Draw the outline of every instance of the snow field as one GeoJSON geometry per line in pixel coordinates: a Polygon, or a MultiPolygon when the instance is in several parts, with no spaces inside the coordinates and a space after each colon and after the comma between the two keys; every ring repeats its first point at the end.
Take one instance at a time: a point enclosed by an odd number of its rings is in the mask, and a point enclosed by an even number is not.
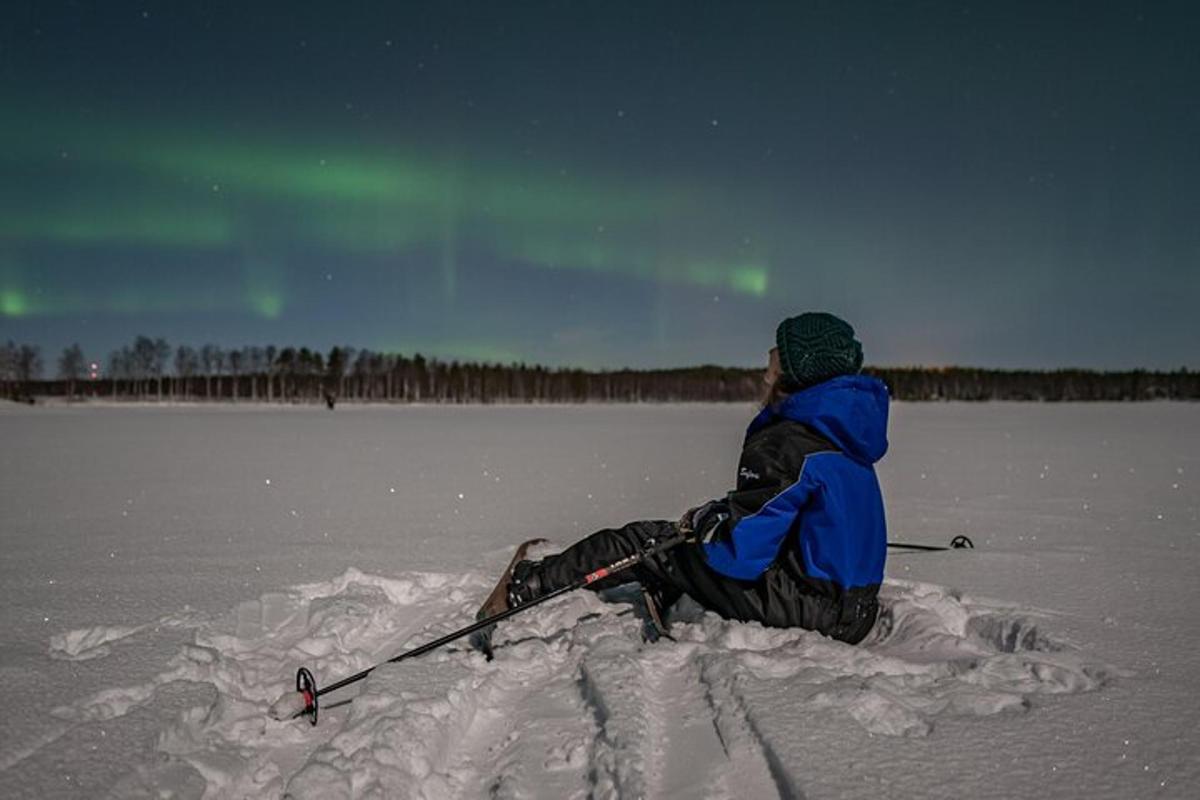
{"type": "Polygon", "coordinates": [[[719,620],[691,605],[674,624],[675,640],[644,645],[633,606],[584,594],[555,602],[547,613],[517,618],[502,626],[495,662],[454,645],[416,661],[379,667],[362,685],[326,696],[319,726],[269,721],[264,708],[291,687],[293,667],[306,664],[327,684],[470,621],[475,601],[488,590],[484,577],[416,573],[391,579],[351,570],[331,581],[266,595],[211,625],[199,626],[165,671],[143,685],[108,689],[51,712],[76,724],[110,722],[135,713],[167,713],[156,746],[165,759],[122,779],[120,793],[152,793],[163,781],[203,787],[221,796],[354,797],[663,797],[770,798],[802,796],[803,776],[794,775],[783,755],[789,745],[759,721],[794,717],[810,729],[829,731],[854,723],[873,735],[928,737],[940,718],[1027,713],[1032,695],[1097,690],[1108,680],[1110,668],[1089,662],[1078,651],[1041,633],[1032,619],[1009,608],[968,600],[927,584],[896,582],[887,586],[885,618],[869,642],[856,649],[807,632],[774,630],[719,620]]]}
{"type": "Polygon", "coordinates": [[[645,644],[634,594],[579,592],[501,624],[493,663],[457,643],[412,661],[381,667],[362,683],[323,697],[320,725],[269,720],[265,712],[307,665],[324,685],[468,623],[517,542],[537,532],[565,542],[630,517],[666,516],[721,489],[732,472],[743,409],[726,407],[525,409],[352,409],[332,415],[257,409],[44,409],[0,412],[1,526],[0,673],[7,685],[9,733],[0,744],[0,795],[7,797],[746,797],[1191,797],[1200,773],[1195,677],[1200,661],[1195,625],[1200,538],[1194,489],[1200,416],[1194,406],[897,406],[890,454],[881,469],[894,539],[938,543],[968,532],[980,549],[933,554],[892,553],[881,621],[864,644],[852,648],[814,634],[726,622],[684,602],[672,614],[674,639],[645,644]],[[78,459],[79,448],[105,457],[78,459]]]}

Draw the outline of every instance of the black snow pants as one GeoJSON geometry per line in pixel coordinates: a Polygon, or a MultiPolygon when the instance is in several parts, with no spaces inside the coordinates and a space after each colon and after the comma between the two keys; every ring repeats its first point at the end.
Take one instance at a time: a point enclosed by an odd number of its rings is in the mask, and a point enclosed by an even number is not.
{"type": "MultiPolygon", "coordinates": [[[[784,544],[782,556],[757,580],[747,581],[727,577],[707,566],[700,544],[685,542],[647,559],[635,567],[593,583],[589,588],[600,592],[635,580],[660,597],[664,609],[684,594],[724,618],[745,621],[757,621],[769,627],[798,627],[816,631],[851,644],[859,643],[870,632],[878,613],[877,586],[846,591],[825,581],[815,581],[805,576],[790,540],[784,544]]],[[[564,586],[605,565],[644,549],[647,539],[674,536],[675,529],[672,521],[635,521],[620,528],[600,530],[557,555],[545,558],[540,565],[546,592],[564,586]]]]}

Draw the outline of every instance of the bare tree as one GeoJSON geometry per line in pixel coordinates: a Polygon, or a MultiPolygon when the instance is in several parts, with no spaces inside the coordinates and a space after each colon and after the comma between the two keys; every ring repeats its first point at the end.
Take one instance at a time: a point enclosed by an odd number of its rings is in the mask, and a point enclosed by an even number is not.
{"type": "Polygon", "coordinates": [[[154,340],[145,336],[137,336],[133,346],[133,352],[135,376],[138,382],[138,397],[142,397],[147,391],[146,385],[154,373],[156,357],[157,353],[154,340]]]}
{"type": "Polygon", "coordinates": [[[212,378],[219,362],[220,352],[219,348],[213,344],[205,344],[201,349],[200,354],[200,358],[205,377],[206,385],[205,399],[211,399],[212,395],[212,378]]]}
{"type": "Polygon", "coordinates": [[[17,375],[17,357],[18,349],[14,342],[10,340],[0,346],[0,396],[11,397],[15,394],[15,386],[17,375]]]}
{"type": "Polygon", "coordinates": [[[183,394],[186,401],[190,396],[191,378],[195,375],[199,367],[199,358],[195,350],[191,346],[182,345],[175,351],[174,368],[177,380],[183,384],[183,394]]]}
{"type": "Polygon", "coordinates": [[[412,367],[412,371],[413,375],[410,399],[419,402],[423,400],[428,394],[428,383],[429,377],[428,366],[425,358],[418,353],[413,356],[412,367]]]}
{"type": "MultiPolygon", "coordinates": [[[[374,388],[373,395],[376,390],[382,393],[386,392],[386,385],[387,359],[382,353],[373,353],[369,361],[369,368],[371,379],[374,388]]],[[[385,393],[383,399],[387,399],[385,393]]]]}
{"type": "Polygon", "coordinates": [[[289,390],[289,381],[293,379],[295,374],[297,357],[296,350],[290,346],[281,350],[276,360],[280,376],[280,395],[282,400],[290,400],[294,389],[289,390]]]}
{"type": "Polygon", "coordinates": [[[367,400],[371,398],[370,385],[370,365],[372,354],[369,350],[363,349],[358,352],[353,364],[353,373],[355,380],[357,397],[361,400],[367,400]]]}
{"type": "Polygon", "coordinates": [[[328,402],[329,398],[338,399],[342,394],[342,383],[345,373],[347,348],[341,348],[334,346],[329,352],[326,363],[325,387],[324,391],[328,402]]]}
{"type": "Polygon", "coordinates": [[[112,378],[112,394],[115,398],[120,391],[121,381],[130,382],[133,378],[135,373],[134,358],[132,351],[128,346],[124,346],[119,350],[112,351],[109,356],[108,372],[112,378]]]}
{"type": "Polygon", "coordinates": [[[226,372],[226,367],[228,363],[228,352],[218,347],[215,351],[214,362],[214,366],[217,377],[217,394],[218,398],[223,398],[225,394],[222,383],[222,379],[226,372]]]}
{"type": "Polygon", "coordinates": [[[232,377],[232,397],[235,404],[239,398],[239,389],[238,385],[244,361],[244,354],[242,350],[236,349],[230,349],[227,354],[229,367],[232,377]]]}
{"type": "Polygon", "coordinates": [[[58,374],[60,378],[68,382],[68,396],[73,399],[76,394],[76,382],[85,376],[86,360],[79,344],[75,343],[63,350],[58,363],[58,374]]]}
{"type": "Polygon", "coordinates": [[[171,352],[169,344],[165,338],[159,337],[152,342],[152,371],[157,383],[157,399],[161,403],[163,395],[163,380],[168,360],[171,352]]]}
{"type": "Polygon", "coordinates": [[[246,359],[246,365],[251,377],[250,384],[252,401],[257,401],[258,397],[258,379],[263,367],[264,356],[263,349],[257,346],[251,346],[245,349],[246,359]]]}
{"type": "Polygon", "coordinates": [[[33,392],[30,383],[41,378],[43,368],[40,347],[32,345],[21,345],[17,354],[17,363],[18,379],[24,384],[26,396],[31,397],[33,392]]]}
{"type": "Polygon", "coordinates": [[[276,366],[277,348],[273,345],[269,345],[265,347],[263,352],[265,365],[267,384],[267,398],[268,402],[272,402],[274,398],[274,378],[276,366]]]}

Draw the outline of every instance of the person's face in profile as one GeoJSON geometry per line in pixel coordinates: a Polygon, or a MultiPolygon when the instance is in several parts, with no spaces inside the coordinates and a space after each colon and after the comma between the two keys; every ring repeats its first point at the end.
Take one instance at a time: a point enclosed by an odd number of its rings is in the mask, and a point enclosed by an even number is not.
{"type": "Polygon", "coordinates": [[[768,365],[763,375],[763,382],[768,387],[773,386],[781,375],[781,369],[778,348],[776,347],[769,351],[768,365]]]}

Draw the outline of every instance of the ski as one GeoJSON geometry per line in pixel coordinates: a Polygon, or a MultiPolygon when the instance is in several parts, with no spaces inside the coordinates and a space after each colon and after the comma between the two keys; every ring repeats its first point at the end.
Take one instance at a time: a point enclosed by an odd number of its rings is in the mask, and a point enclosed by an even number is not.
{"type": "MultiPolygon", "coordinates": [[[[525,560],[529,547],[547,542],[542,538],[534,538],[521,543],[493,589],[479,609],[476,615],[478,621],[497,615],[507,609],[507,588],[514,568],[520,561],[525,560]]],[[[473,632],[469,638],[469,645],[482,653],[489,662],[494,658],[492,636],[495,630],[495,624],[473,632]]]]}

